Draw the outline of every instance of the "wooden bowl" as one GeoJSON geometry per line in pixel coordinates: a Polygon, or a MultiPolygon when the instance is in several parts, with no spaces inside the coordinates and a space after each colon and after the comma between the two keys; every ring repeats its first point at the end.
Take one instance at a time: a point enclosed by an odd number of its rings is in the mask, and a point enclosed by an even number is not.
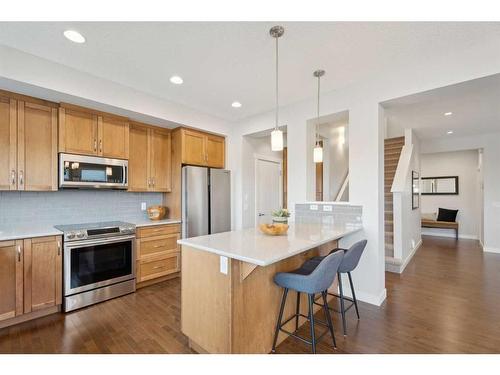
{"type": "Polygon", "coordinates": [[[260,224],[259,228],[264,234],[276,236],[285,234],[290,226],[287,224],[275,223],[273,224],[260,224]]]}
{"type": "Polygon", "coordinates": [[[150,220],[160,220],[166,217],[167,213],[167,207],[163,206],[155,205],[156,206],[151,206],[147,208],[147,213],[150,220]]]}

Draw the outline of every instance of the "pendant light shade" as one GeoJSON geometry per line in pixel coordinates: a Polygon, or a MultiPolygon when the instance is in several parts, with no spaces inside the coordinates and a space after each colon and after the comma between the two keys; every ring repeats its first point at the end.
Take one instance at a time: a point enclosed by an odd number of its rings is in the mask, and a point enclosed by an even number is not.
{"type": "Polygon", "coordinates": [[[320,119],[319,121],[320,113],[320,78],[325,74],[325,70],[316,70],[312,75],[318,79],[317,98],[317,108],[316,131],[316,141],[315,146],[313,152],[313,159],[314,163],[323,163],[323,149],[322,144],[319,139],[319,125],[320,119]]]}
{"type": "Polygon", "coordinates": [[[322,163],[323,161],[323,148],[320,143],[317,143],[314,148],[313,153],[313,157],[314,163],[322,163]]]}
{"type": "Polygon", "coordinates": [[[284,28],[281,26],[275,26],[270,29],[270,34],[276,41],[276,74],[275,78],[276,92],[276,114],[274,130],[271,133],[271,147],[272,151],[283,151],[283,132],[279,129],[278,125],[279,121],[279,114],[278,77],[278,40],[284,33],[284,28]]]}
{"type": "Polygon", "coordinates": [[[283,133],[282,131],[278,129],[274,129],[271,133],[271,147],[272,151],[282,151],[283,149],[283,133]]]}

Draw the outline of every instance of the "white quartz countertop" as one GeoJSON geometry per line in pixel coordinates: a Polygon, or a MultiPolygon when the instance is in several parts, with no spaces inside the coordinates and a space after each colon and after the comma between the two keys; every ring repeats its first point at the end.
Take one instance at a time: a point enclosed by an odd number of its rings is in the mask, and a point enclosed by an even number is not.
{"type": "Polygon", "coordinates": [[[169,219],[155,220],[151,220],[147,218],[142,218],[144,219],[139,219],[123,220],[125,221],[136,225],[136,227],[152,226],[161,225],[173,224],[177,224],[181,223],[181,220],[177,219],[169,219]]]}
{"type": "Polygon", "coordinates": [[[317,223],[301,223],[291,224],[286,235],[278,236],[269,236],[264,234],[257,228],[239,230],[178,240],[179,244],[195,248],[260,266],[266,266],[301,253],[310,249],[361,230],[362,222],[352,223],[341,222],[337,223],[317,223]]]}
{"type": "MultiPolygon", "coordinates": [[[[12,224],[0,225],[0,241],[14,240],[57,235],[62,235],[63,233],[50,224],[29,223],[31,224],[12,224]]],[[[181,223],[181,220],[175,219],[166,219],[155,221],[150,220],[147,218],[139,219],[134,219],[122,220],[136,225],[136,227],[140,227],[181,223]]]]}
{"type": "Polygon", "coordinates": [[[58,230],[49,224],[40,224],[18,225],[11,225],[0,225],[0,241],[14,240],[21,239],[40,237],[49,236],[62,235],[62,232],[58,230]]]}

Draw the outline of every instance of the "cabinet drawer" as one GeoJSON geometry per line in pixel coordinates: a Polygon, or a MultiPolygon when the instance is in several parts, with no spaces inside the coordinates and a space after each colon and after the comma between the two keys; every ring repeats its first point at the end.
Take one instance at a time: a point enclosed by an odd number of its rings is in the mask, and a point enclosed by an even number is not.
{"type": "Polygon", "coordinates": [[[137,238],[141,238],[148,237],[166,235],[176,233],[180,233],[181,229],[179,224],[167,224],[165,225],[156,225],[145,227],[138,228],[137,233],[137,238]]]}
{"type": "Polygon", "coordinates": [[[177,241],[180,237],[179,233],[175,233],[169,235],[157,237],[157,236],[149,238],[143,238],[138,240],[138,259],[143,259],[143,258],[163,252],[169,252],[178,251],[178,246],[177,241]]]}
{"type": "Polygon", "coordinates": [[[170,274],[176,272],[180,271],[180,251],[169,255],[162,259],[151,261],[139,261],[139,270],[138,281],[141,282],[156,278],[170,274]]]}

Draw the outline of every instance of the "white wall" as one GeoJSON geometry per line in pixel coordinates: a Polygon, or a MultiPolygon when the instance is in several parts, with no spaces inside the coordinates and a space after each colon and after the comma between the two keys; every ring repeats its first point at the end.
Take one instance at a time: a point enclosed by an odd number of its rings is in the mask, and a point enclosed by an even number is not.
{"type": "Polygon", "coordinates": [[[500,149],[500,131],[499,133],[485,134],[476,136],[464,137],[455,137],[443,138],[425,142],[422,146],[422,152],[427,153],[446,152],[477,149],[483,149],[482,158],[484,213],[483,229],[484,233],[483,246],[484,251],[495,252],[500,253],[500,175],[499,171],[500,149]]]}
{"type": "MultiPolygon", "coordinates": [[[[349,150],[350,178],[350,202],[363,205],[364,236],[368,241],[367,249],[354,276],[362,300],[377,304],[384,300],[385,292],[385,275],[383,211],[383,140],[385,133],[383,118],[379,119],[379,103],[395,98],[497,73],[500,65],[500,50],[496,47],[497,41],[485,40],[483,45],[475,45],[465,51],[453,51],[446,59],[440,60],[427,59],[425,63],[391,67],[390,75],[377,75],[361,83],[335,91],[322,94],[322,113],[330,114],[348,110],[350,135],[349,150]]],[[[307,128],[307,121],[314,118],[315,101],[313,99],[280,108],[280,123],[287,126],[289,158],[288,201],[289,208],[295,203],[307,200],[307,163],[311,153],[307,128]]],[[[241,163],[241,143],[242,135],[264,130],[274,121],[274,112],[267,112],[242,121],[235,126],[233,134],[233,141],[230,151],[236,170],[241,163]]],[[[235,210],[235,223],[238,228],[242,226],[242,201],[241,176],[236,175],[233,206],[235,210]]],[[[485,241],[496,241],[500,249],[500,229],[496,239],[485,233],[485,241]]],[[[349,245],[350,240],[345,240],[340,242],[344,246],[349,245]]],[[[489,198],[485,186],[485,200],[489,198]]],[[[500,202],[500,189],[498,189],[498,202],[500,202]]],[[[500,154],[500,147],[496,148],[500,154]]]]}
{"type": "MultiPolygon", "coordinates": [[[[281,152],[271,151],[270,137],[258,137],[244,136],[242,144],[242,162],[241,166],[242,170],[242,177],[243,211],[242,228],[255,227],[255,155],[265,156],[282,161],[283,159],[283,153],[281,152]]],[[[284,136],[284,143],[286,146],[286,133],[284,136]]]]}
{"type": "MultiPolygon", "coordinates": [[[[447,176],[459,176],[459,195],[422,195],[421,199],[422,205],[422,213],[437,213],[439,208],[458,209],[459,235],[463,238],[479,239],[481,214],[480,201],[479,170],[478,169],[479,155],[478,150],[468,150],[464,151],[459,151],[435,153],[423,154],[421,160],[421,165],[422,177],[447,176]]],[[[423,234],[455,236],[455,230],[424,228],[422,230],[423,234]]]]}

